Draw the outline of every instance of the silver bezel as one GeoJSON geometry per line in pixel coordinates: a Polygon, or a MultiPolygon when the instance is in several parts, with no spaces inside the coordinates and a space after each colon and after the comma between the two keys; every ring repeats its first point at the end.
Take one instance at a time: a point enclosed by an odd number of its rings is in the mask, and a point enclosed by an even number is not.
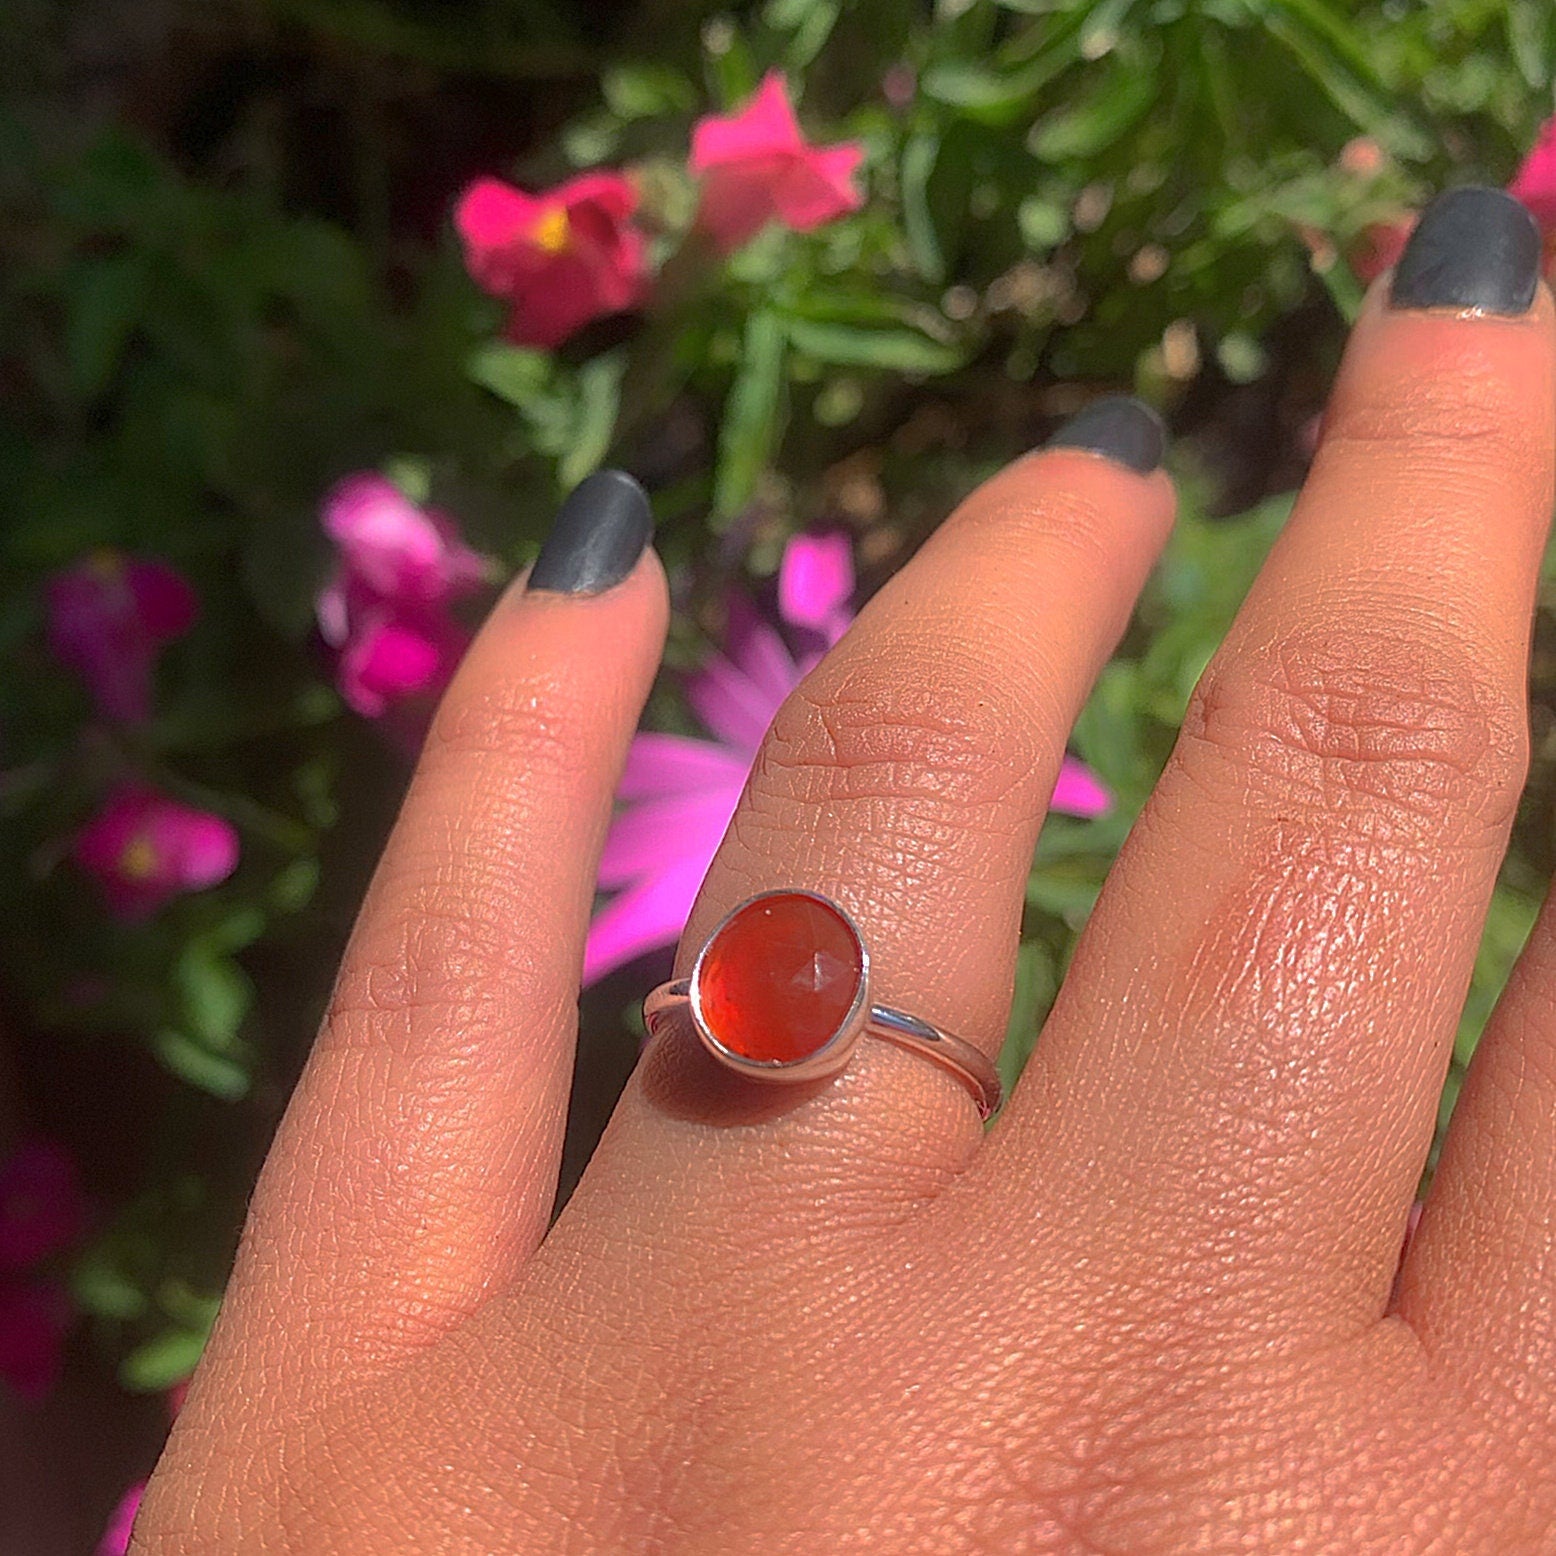
{"type": "Polygon", "coordinates": [[[778,889],[755,894],[737,905],[721,919],[700,950],[689,977],[689,1006],[694,1028],[705,1048],[721,1063],[742,1074],[761,1080],[789,1082],[830,1078],[844,1068],[855,1044],[864,1032],[870,1016],[870,959],[866,943],[851,915],[838,902],[818,892],[795,889],[778,889]],[[802,1059],[792,1061],[754,1060],[728,1050],[709,1030],[702,1013],[700,978],[705,955],[726,926],[743,911],[770,897],[808,897],[835,913],[844,922],[858,949],[861,973],[855,996],[841,1025],[821,1048],[802,1059]]]}

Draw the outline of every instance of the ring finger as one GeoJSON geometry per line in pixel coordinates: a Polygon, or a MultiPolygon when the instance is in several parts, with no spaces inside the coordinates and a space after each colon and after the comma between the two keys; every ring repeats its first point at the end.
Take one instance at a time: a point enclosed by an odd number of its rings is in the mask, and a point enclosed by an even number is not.
{"type": "MultiPolygon", "coordinates": [[[[1123,627],[1172,521],[1173,488],[1160,467],[1163,439],[1156,417],[1137,402],[1115,398],[1090,407],[1038,454],[1018,462],[972,496],[861,614],[844,639],[778,712],[682,940],[681,973],[716,923],[743,898],[780,887],[819,891],[841,904],[860,926],[871,957],[871,997],[935,1023],[993,1054],[1005,1029],[1025,879],[1074,716],[1123,627]]],[[[721,1071],[683,1031],[668,1032],[648,1050],[574,1204],[588,1221],[619,1214],[621,1180],[656,1183],[655,1205],[678,1226],[726,1213],[712,1182],[781,1182],[784,1206],[843,1226],[838,1189],[865,1207],[921,1199],[964,1165],[982,1137],[976,1110],[957,1081],[921,1057],[870,1037],[856,1047],[845,1072],[817,1088],[765,1088],[721,1071]]]]}

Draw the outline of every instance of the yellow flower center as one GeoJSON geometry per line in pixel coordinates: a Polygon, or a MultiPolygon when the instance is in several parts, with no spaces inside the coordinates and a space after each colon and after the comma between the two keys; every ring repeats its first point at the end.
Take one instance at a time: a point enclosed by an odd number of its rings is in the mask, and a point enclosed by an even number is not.
{"type": "Polygon", "coordinates": [[[571,224],[566,209],[559,206],[546,212],[537,220],[532,235],[535,245],[544,252],[554,255],[562,253],[568,247],[571,236],[571,224]]]}
{"type": "Polygon", "coordinates": [[[117,578],[124,570],[123,558],[116,550],[104,547],[93,551],[89,558],[89,564],[93,572],[105,580],[117,578]]]}
{"type": "Polygon", "coordinates": [[[156,871],[159,862],[156,851],[151,841],[142,835],[132,839],[122,852],[118,862],[121,874],[132,880],[144,880],[150,878],[156,871]]]}

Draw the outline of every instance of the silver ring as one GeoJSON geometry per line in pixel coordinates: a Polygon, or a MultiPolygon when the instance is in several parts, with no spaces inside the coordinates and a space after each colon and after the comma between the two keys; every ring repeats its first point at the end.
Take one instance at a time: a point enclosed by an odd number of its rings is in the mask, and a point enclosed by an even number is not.
{"type": "Polygon", "coordinates": [[[869,1001],[870,957],[861,933],[845,910],[820,892],[778,890],[759,894],[738,905],[722,920],[698,954],[689,977],[661,984],[644,999],[644,1020],[652,1037],[673,1022],[688,1019],[704,1047],[726,1067],[764,1082],[806,1082],[832,1077],[844,1068],[859,1037],[869,1034],[925,1057],[955,1076],[967,1088],[984,1120],[1000,1108],[1003,1089],[994,1063],[973,1044],[912,1014],[869,1001]]]}

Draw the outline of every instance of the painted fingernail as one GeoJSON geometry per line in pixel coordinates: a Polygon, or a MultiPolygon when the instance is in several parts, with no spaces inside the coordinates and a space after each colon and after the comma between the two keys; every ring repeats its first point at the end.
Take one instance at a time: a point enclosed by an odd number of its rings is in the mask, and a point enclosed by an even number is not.
{"type": "Polygon", "coordinates": [[[1527,312],[1533,303],[1540,274],[1542,243],[1537,223],[1523,205],[1502,190],[1474,185],[1455,188],[1438,195],[1426,208],[1395,267],[1389,302],[1394,309],[1458,308],[1514,317],[1527,312]]]}
{"type": "Polygon", "coordinates": [[[525,592],[546,591],[576,595],[598,594],[616,585],[632,571],[651,537],[653,521],[649,500],[638,482],[620,470],[603,470],[587,478],[564,501],[529,576],[525,592]]]}
{"type": "Polygon", "coordinates": [[[1092,452],[1115,461],[1141,474],[1149,474],[1162,466],[1167,444],[1167,429],[1158,414],[1142,401],[1130,396],[1107,396],[1090,404],[1061,426],[1044,446],[1049,449],[1070,448],[1092,452]]]}

